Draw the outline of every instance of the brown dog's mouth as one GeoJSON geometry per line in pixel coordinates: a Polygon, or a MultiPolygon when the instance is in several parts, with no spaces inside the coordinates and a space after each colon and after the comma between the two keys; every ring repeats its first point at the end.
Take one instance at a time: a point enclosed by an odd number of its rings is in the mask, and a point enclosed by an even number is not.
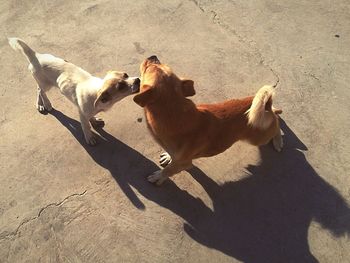
{"type": "Polygon", "coordinates": [[[153,64],[161,64],[158,58],[156,57],[158,56],[153,55],[149,57],[148,56],[147,61],[153,64]]]}

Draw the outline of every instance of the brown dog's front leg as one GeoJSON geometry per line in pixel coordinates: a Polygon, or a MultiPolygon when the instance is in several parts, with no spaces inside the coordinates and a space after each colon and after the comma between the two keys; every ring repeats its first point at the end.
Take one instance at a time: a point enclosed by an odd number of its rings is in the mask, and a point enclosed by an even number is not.
{"type": "Polygon", "coordinates": [[[156,183],[158,186],[162,184],[167,178],[172,176],[184,170],[188,169],[192,167],[192,162],[190,161],[182,162],[173,160],[171,163],[162,170],[159,170],[153,173],[147,177],[147,180],[152,183],[156,183]]]}
{"type": "Polygon", "coordinates": [[[162,167],[166,167],[168,165],[172,162],[172,159],[170,155],[168,154],[170,153],[164,152],[161,155],[160,153],[160,158],[159,162],[162,167]]]}

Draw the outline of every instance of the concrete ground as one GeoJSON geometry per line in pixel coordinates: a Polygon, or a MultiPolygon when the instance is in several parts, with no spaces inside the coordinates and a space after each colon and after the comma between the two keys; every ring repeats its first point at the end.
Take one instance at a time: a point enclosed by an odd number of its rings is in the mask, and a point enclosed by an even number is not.
{"type": "Polygon", "coordinates": [[[350,262],[350,176],[350,134],[348,130],[350,117],[350,3],[346,0],[322,1],[233,0],[151,1],[54,1],[14,0],[0,2],[0,135],[0,262],[284,262],[350,262]],[[101,77],[110,69],[122,70],[137,76],[139,63],[147,56],[155,54],[164,62],[172,66],[177,74],[194,80],[197,93],[193,100],[197,102],[213,102],[252,94],[264,84],[277,84],[276,105],[284,109],[282,127],[284,133],[285,147],[282,153],[275,153],[270,145],[260,149],[240,142],[217,157],[197,160],[195,169],[175,176],[162,187],[154,187],[144,178],[156,169],[161,148],[155,143],[147,131],[142,109],[129,97],[101,116],[107,121],[98,146],[90,147],[84,143],[75,107],[54,89],[48,94],[56,110],[52,114],[40,115],[34,106],[36,94],[35,83],[27,70],[27,63],[22,55],[14,52],[7,43],[6,36],[21,37],[38,52],[50,53],[66,59],[101,77]]]}

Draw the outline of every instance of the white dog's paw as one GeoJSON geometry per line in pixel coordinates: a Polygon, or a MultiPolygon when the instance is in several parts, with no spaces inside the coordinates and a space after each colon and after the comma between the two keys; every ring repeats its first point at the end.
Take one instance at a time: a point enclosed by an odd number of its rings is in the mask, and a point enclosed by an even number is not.
{"type": "Polygon", "coordinates": [[[281,151],[283,147],[283,140],[281,136],[277,136],[273,138],[272,142],[274,147],[277,152],[281,152],[281,151]]]}
{"type": "Polygon", "coordinates": [[[52,111],[53,108],[51,104],[50,103],[48,104],[44,104],[46,105],[41,104],[37,104],[36,106],[37,110],[41,113],[49,112],[52,111]]]}
{"type": "Polygon", "coordinates": [[[171,156],[166,152],[165,152],[161,154],[160,157],[160,161],[159,161],[161,166],[164,167],[170,164],[172,160],[171,156]]]}
{"type": "Polygon", "coordinates": [[[53,110],[53,108],[51,104],[46,105],[44,106],[45,110],[49,112],[53,110]]]}
{"type": "Polygon", "coordinates": [[[105,125],[105,123],[102,118],[96,118],[94,117],[90,119],[90,122],[93,127],[93,128],[97,129],[95,128],[103,128],[105,125]]]}
{"type": "Polygon", "coordinates": [[[86,134],[85,139],[88,145],[89,144],[91,146],[93,146],[97,144],[97,139],[95,135],[93,134],[89,134],[91,135],[87,135],[86,134]]]}
{"type": "Polygon", "coordinates": [[[147,180],[152,183],[156,183],[157,186],[158,184],[158,186],[162,184],[167,178],[162,175],[162,170],[158,170],[147,177],[147,180]]]}
{"type": "Polygon", "coordinates": [[[37,110],[41,113],[44,113],[45,111],[45,107],[42,105],[37,104],[36,106],[37,110]]]}

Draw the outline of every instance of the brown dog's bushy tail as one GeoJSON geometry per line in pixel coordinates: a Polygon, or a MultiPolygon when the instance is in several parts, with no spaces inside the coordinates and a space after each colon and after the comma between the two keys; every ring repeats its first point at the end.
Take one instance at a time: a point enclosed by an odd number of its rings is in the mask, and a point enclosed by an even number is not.
{"type": "Polygon", "coordinates": [[[36,56],[36,52],[31,49],[24,41],[18,38],[8,38],[8,41],[10,45],[13,49],[22,53],[25,55],[30,64],[32,64],[35,70],[36,68],[37,70],[41,68],[40,64],[36,56]]]}
{"type": "Polygon", "coordinates": [[[274,87],[266,85],[259,89],[254,98],[251,105],[250,109],[246,112],[248,117],[248,124],[255,128],[262,129],[267,129],[273,121],[274,117],[274,113],[279,114],[283,111],[279,110],[275,110],[272,105],[272,101],[275,94],[274,87]]]}

